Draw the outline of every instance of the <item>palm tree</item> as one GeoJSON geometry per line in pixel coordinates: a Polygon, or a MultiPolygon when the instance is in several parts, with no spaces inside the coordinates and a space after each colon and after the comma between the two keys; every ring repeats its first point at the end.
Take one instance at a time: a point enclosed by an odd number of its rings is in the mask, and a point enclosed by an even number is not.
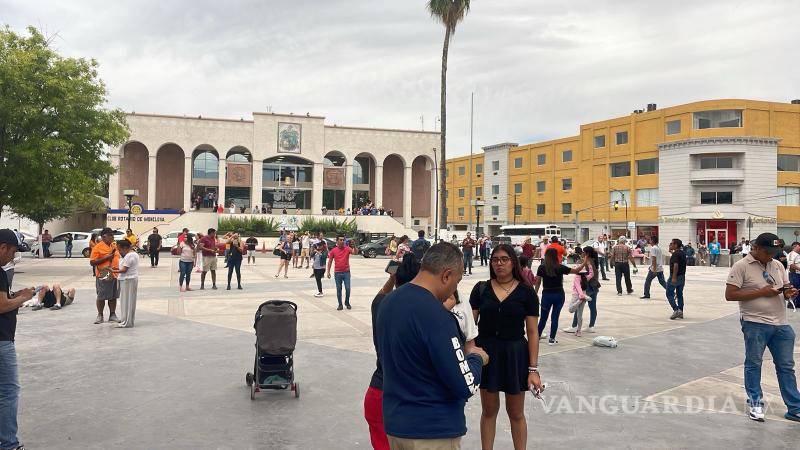
{"type": "MultiPolygon", "coordinates": [[[[440,117],[441,126],[440,160],[443,164],[446,160],[446,78],[449,44],[457,26],[464,18],[470,9],[470,0],[428,0],[427,8],[433,18],[445,25],[445,36],[443,45],[441,75],[441,86],[440,103],[441,113],[440,117]]],[[[446,228],[447,224],[447,200],[445,195],[446,189],[446,171],[442,170],[442,164],[437,160],[436,165],[440,168],[441,180],[440,193],[441,191],[440,228],[446,228]]]]}

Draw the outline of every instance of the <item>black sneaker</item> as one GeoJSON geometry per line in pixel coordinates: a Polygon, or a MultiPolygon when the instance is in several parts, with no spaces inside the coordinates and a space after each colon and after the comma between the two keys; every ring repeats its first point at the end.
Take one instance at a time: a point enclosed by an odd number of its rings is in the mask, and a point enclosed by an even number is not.
{"type": "Polygon", "coordinates": [[[341,311],[342,309],[343,311],[343,307],[340,303],[340,305],[338,305],[337,310],[341,311]]]}
{"type": "Polygon", "coordinates": [[[787,412],[786,414],[785,412],[784,418],[791,421],[800,422],[800,414],[794,414],[787,412]]]}
{"type": "Polygon", "coordinates": [[[348,310],[352,309],[350,304],[348,303],[347,302],[346,307],[348,310]]]}

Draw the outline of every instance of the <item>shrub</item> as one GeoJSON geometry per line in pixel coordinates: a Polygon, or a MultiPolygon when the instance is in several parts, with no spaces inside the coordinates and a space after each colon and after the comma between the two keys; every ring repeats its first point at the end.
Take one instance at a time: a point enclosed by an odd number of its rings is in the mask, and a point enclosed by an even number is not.
{"type": "Polygon", "coordinates": [[[250,215],[245,217],[224,217],[219,219],[218,228],[221,233],[240,231],[247,234],[255,234],[263,236],[273,235],[279,233],[278,223],[272,218],[254,217],[250,215]]]}
{"type": "Polygon", "coordinates": [[[318,232],[342,234],[350,236],[354,235],[358,230],[357,224],[355,218],[338,220],[334,218],[326,218],[318,219],[313,217],[309,217],[304,219],[300,226],[300,231],[303,232],[308,231],[314,233],[318,232]]]}

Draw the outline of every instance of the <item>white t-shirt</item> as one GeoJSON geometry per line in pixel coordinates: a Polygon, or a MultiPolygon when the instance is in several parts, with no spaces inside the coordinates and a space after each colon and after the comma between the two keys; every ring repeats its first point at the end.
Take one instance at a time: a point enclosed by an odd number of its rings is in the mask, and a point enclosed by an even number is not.
{"type": "Polygon", "coordinates": [[[461,330],[466,337],[467,341],[475,339],[478,334],[478,328],[477,328],[469,301],[462,301],[454,306],[451,312],[456,316],[461,330]]]}
{"type": "Polygon", "coordinates": [[[598,254],[599,256],[603,256],[604,257],[606,252],[605,249],[605,244],[599,241],[595,241],[592,246],[598,254]]]}
{"type": "Polygon", "coordinates": [[[184,241],[179,244],[180,250],[180,261],[185,262],[194,262],[194,252],[192,246],[187,245],[184,241]]]}
{"type": "MultiPolygon", "coordinates": [[[[650,249],[650,258],[656,257],[656,268],[655,272],[663,272],[663,253],[658,245],[653,245],[650,249]]],[[[651,260],[648,260],[648,266],[652,268],[652,264],[651,260]]]]}
{"type": "MultiPolygon", "coordinates": [[[[792,251],[788,254],[787,259],[787,268],[790,269],[792,264],[796,264],[796,265],[800,266],[800,254],[794,251],[792,251]]],[[[743,252],[744,255],[748,255],[749,251],[747,253],[743,252]]]]}
{"type": "Polygon", "coordinates": [[[301,240],[302,248],[304,249],[308,249],[310,244],[310,238],[307,236],[303,236],[301,240]]]}
{"type": "Polygon", "coordinates": [[[124,257],[119,259],[119,268],[121,271],[122,267],[126,267],[129,269],[124,273],[118,273],[118,279],[121,280],[134,279],[138,278],[139,255],[133,251],[129,251],[124,257]]]}

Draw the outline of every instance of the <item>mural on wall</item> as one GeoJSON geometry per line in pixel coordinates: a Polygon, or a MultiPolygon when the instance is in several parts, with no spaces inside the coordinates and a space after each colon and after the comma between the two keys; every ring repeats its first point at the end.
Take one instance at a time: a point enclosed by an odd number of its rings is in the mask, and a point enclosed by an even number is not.
{"type": "Polygon", "coordinates": [[[345,172],[344,168],[336,167],[325,167],[323,173],[323,184],[324,188],[345,189],[345,172]]]}
{"type": "Polygon", "coordinates": [[[302,128],[301,124],[289,123],[284,123],[278,122],[278,153],[290,153],[301,154],[301,132],[302,128]]]}
{"type": "Polygon", "coordinates": [[[227,163],[227,176],[226,185],[233,187],[248,187],[251,185],[252,175],[252,165],[249,163],[245,164],[235,163],[227,163]]]}

